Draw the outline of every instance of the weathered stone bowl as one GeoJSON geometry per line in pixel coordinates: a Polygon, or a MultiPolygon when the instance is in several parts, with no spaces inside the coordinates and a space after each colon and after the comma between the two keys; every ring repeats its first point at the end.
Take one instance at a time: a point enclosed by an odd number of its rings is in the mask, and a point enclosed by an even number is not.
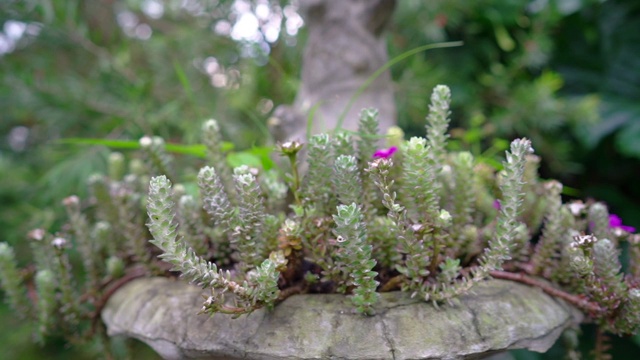
{"type": "Polygon", "coordinates": [[[453,306],[445,305],[438,308],[399,292],[383,293],[376,307],[376,315],[368,317],[354,313],[350,300],[344,295],[294,295],[271,310],[262,309],[237,319],[219,313],[213,317],[199,314],[205,292],[201,289],[178,280],[166,278],[146,278],[132,281],[120,289],[111,297],[101,314],[110,335],[123,335],[141,340],[149,345],[165,359],[469,359],[481,358],[504,350],[522,348],[543,352],[552,345],[564,329],[581,321],[581,312],[561,301],[549,296],[538,289],[503,280],[491,280],[476,285],[471,294],[460,297],[460,304],[453,306]]]}

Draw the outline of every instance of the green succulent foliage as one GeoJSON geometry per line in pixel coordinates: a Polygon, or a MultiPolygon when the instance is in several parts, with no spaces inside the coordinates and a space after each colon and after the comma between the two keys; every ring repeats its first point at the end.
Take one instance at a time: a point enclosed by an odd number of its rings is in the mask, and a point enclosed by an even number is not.
{"type": "Polygon", "coordinates": [[[6,299],[15,310],[22,314],[27,312],[23,305],[26,298],[26,292],[21,283],[21,278],[15,257],[15,253],[12,247],[6,243],[0,243],[0,279],[2,286],[6,293],[6,299]]]}
{"type": "MultiPolygon", "coordinates": [[[[370,108],[368,109],[363,109],[360,114],[360,119],[358,129],[359,140],[357,146],[358,167],[361,173],[367,166],[368,162],[379,147],[378,144],[379,133],[378,124],[378,111],[370,108]]],[[[370,179],[366,176],[361,178],[362,186],[362,203],[367,204],[363,211],[365,215],[367,223],[371,223],[376,212],[374,206],[368,206],[378,202],[377,193],[374,189],[374,185],[370,179]]]]}
{"type": "Polygon", "coordinates": [[[563,213],[562,200],[560,194],[562,190],[562,185],[556,181],[551,181],[544,185],[547,193],[547,204],[545,220],[545,226],[541,237],[536,247],[535,255],[532,259],[532,264],[536,273],[540,273],[544,271],[549,275],[557,271],[558,262],[563,248],[563,239],[567,238],[566,228],[563,224],[563,213]]]}
{"type": "Polygon", "coordinates": [[[452,170],[455,175],[453,181],[454,181],[453,188],[457,190],[446,200],[450,204],[449,209],[453,219],[453,230],[450,237],[460,240],[449,245],[453,247],[469,248],[468,241],[464,241],[466,237],[470,241],[473,236],[465,237],[465,233],[469,230],[465,226],[473,226],[473,216],[476,206],[475,202],[467,200],[476,198],[474,191],[474,159],[470,152],[460,152],[453,157],[452,162],[452,170]]]}
{"type": "MultiPolygon", "coordinates": [[[[217,121],[213,119],[210,119],[203,124],[202,129],[202,140],[207,150],[208,163],[215,164],[222,183],[228,188],[233,186],[232,172],[226,161],[226,153],[222,150],[223,146],[220,128],[217,121]]],[[[233,192],[230,196],[234,196],[233,192]]],[[[235,201],[235,198],[230,199],[235,201]]]]}
{"type": "Polygon", "coordinates": [[[151,178],[149,190],[149,200],[147,206],[150,221],[148,226],[154,239],[150,241],[164,252],[159,257],[173,265],[173,269],[182,273],[189,281],[206,288],[216,289],[220,292],[216,296],[217,301],[212,301],[213,297],[207,300],[203,308],[203,312],[222,312],[237,315],[252,311],[257,307],[272,305],[277,298],[278,293],[277,284],[278,274],[272,261],[268,259],[259,266],[253,275],[253,284],[246,280],[240,284],[232,280],[229,271],[218,270],[216,265],[197,255],[182,239],[178,239],[175,205],[172,199],[171,182],[164,176],[151,178]],[[228,289],[241,300],[241,305],[234,307],[226,307],[222,296],[228,289]]]}
{"type": "Polygon", "coordinates": [[[431,97],[431,103],[429,106],[429,114],[427,118],[426,134],[428,143],[432,153],[432,157],[438,162],[442,161],[445,154],[444,152],[448,136],[447,132],[450,120],[450,112],[451,92],[448,86],[441,85],[437,85],[433,90],[431,97]]]}
{"type": "Polygon", "coordinates": [[[621,314],[618,318],[616,323],[613,327],[618,333],[627,334],[637,333],[637,332],[640,327],[640,290],[634,288],[629,290],[625,301],[620,308],[621,314]]]}
{"type": "Polygon", "coordinates": [[[95,287],[99,281],[99,275],[100,269],[97,267],[101,260],[96,258],[100,253],[100,246],[104,243],[98,242],[91,242],[90,231],[90,227],[87,218],[80,212],[80,202],[78,196],[72,196],[65,199],[63,202],[67,209],[70,224],[76,243],[77,248],[82,253],[83,264],[87,274],[87,282],[92,283],[95,287]]]}
{"type": "Polygon", "coordinates": [[[336,239],[341,248],[336,254],[339,265],[343,267],[342,273],[349,277],[347,285],[354,286],[352,301],[358,312],[369,315],[373,313],[372,307],[377,300],[376,286],[380,283],[375,280],[377,273],[372,270],[376,264],[376,260],[372,259],[372,245],[367,242],[367,233],[361,208],[355,202],[348,205],[338,205],[336,214],[332,216],[336,225],[335,231],[336,239]]]}
{"type": "Polygon", "coordinates": [[[592,229],[591,230],[594,236],[601,239],[608,238],[606,239],[612,238],[609,219],[609,214],[608,210],[604,204],[600,203],[595,203],[590,206],[588,212],[588,216],[587,218],[592,229]]]}
{"type": "Polygon", "coordinates": [[[54,274],[51,270],[45,269],[46,270],[41,270],[36,273],[35,284],[39,300],[37,305],[39,329],[39,335],[44,338],[44,336],[50,333],[55,328],[56,314],[58,306],[56,295],[56,280],[54,274]]]}
{"type": "Polygon", "coordinates": [[[440,169],[437,167],[436,162],[427,144],[426,138],[412,137],[409,141],[403,144],[402,150],[404,162],[403,177],[400,185],[403,198],[413,205],[409,210],[412,216],[420,216],[425,218],[425,222],[433,223],[439,212],[439,188],[441,185],[437,180],[437,175],[440,169]]]}
{"type": "MultiPolygon", "coordinates": [[[[36,262],[35,287],[46,301],[37,305],[41,335],[51,333],[54,318],[65,335],[90,338],[96,330],[84,330],[83,321],[96,319],[90,308],[103,303],[107,288],[119,278],[180,273],[183,278],[210,291],[201,310],[206,314],[222,313],[237,316],[273,306],[293,292],[339,292],[349,295],[357,313],[374,315],[378,292],[400,289],[436,305],[455,302],[457,297],[472,290],[475,283],[512,272],[523,272],[522,276],[539,276],[552,282],[557,288],[588,299],[573,304],[583,308],[606,330],[620,334],[636,333],[638,326],[637,250],[629,260],[631,272],[625,278],[618,257],[618,243],[628,240],[636,249],[639,237],[609,224],[607,208],[598,203],[562,203],[560,182],[540,182],[530,139],[514,139],[499,172],[479,162],[468,152],[447,151],[450,92],[444,85],[434,88],[426,130],[429,138],[413,137],[406,141],[396,136],[397,152],[377,152],[375,111],[363,111],[361,134],[322,134],[311,137],[306,167],[299,163],[300,143],[281,143],[276,151],[290,159],[290,173],[278,179],[272,173],[244,165],[236,167],[226,181],[222,163],[202,167],[197,176],[198,196],[193,183],[175,184],[165,175],[148,176],[171,163],[170,155],[152,147],[141,149],[145,164],[129,161],[129,174],[120,156],[111,156],[109,175],[92,175],[87,212],[78,197],[66,198],[70,226],[54,236],[41,230],[32,234],[36,262]],[[80,254],[94,254],[82,263],[87,279],[76,279],[69,263],[70,243],[71,238],[80,254]],[[276,206],[284,200],[286,184],[294,202],[288,207],[276,206]],[[371,184],[370,195],[364,194],[366,182],[371,184]],[[609,238],[581,234],[591,231],[609,238]],[[542,236],[535,240],[533,234],[542,228],[542,236]],[[303,178],[298,172],[300,167],[308,169],[303,178]],[[142,223],[144,211],[149,217],[142,223]]],[[[24,289],[11,247],[2,243],[0,249],[2,284],[12,305],[22,312],[24,289]]],[[[219,150],[219,129],[209,120],[203,135],[216,138],[208,146],[210,152],[219,150]]]]}
{"type": "MultiPolygon", "coordinates": [[[[49,205],[62,194],[77,193],[83,200],[82,208],[93,225],[92,212],[108,208],[105,202],[83,191],[83,179],[93,172],[104,172],[110,157],[106,149],[69,151],[49,147],[49,140],[65,136],[91,136],[97,133],[133,138],[155,133],[170,142],[182,133],[186,143],[197,141],[202,128],[190,119],[208,118],[214,108],[220,119],[234,119],[225,130],[241,148],[262,139],[265,133],[242,131],[255,125],[253,105],[269,98],[276,104],[288,102],[295,95],[299,48],[276,46],[265,69],[277,68],[280,81],[273,81],[273,71],[255,71],[254,59],[239,58],[240,47],[225,37],[211,36],[211,23],[228,17],[232,1],[220,1],[221,6],[203,3],[212,20],[195,17],[177,6],[166,6],[162,20],[145,19],[154,31],[151,41],[143,42],[120,31],[115,18],[120,10],[142,15],[139,1],[88,2],[84,1],[8,1],[0,5],[3,20],[21,20],[43,28],[39,36],[24,36],[15,51],[2,57],[1,108],[6,110],[0,123],[0,134],[21,126],[30,128],[29,152],[0,152],[0,172],[2,176],[0,222],[5,241],[13,245],[21,265],[29,247],[45,270],[54,266],[49,233],[39,240],[20,241],[30,225],[50,229],[56,220],[49,205]],[[209,77],[197,66],[191,66],[193,59],[204,59],[214,53],[223,71],[240,70],[256,81],[242,82],[238,90],[198,91],[209,87],[209,77]],[[42,179],[35,186],[29,179],[42,179]]],[[[624,206],[634,210],[633,187],[625,187],[618,179],[633,179],[635,164],[625,166],[607,156],[576,150],[574,139],[580,140],[588,150],[609,143],[628,157],[640,157],[637,138],[640,131],[637,78],[640,58],[631,54],[639,53],[637,0],[603,1],[597,0],[534,2],[528,0],[479,2],[450,1],[398,2],[390,45],[392,55],[432,41],[465,40],[465,46],[448,53],[414,57],[404,66],[391,68],[403,96],[399,98],[400,120],[411,135],[422,135],[422,120],[429,104],[424,101],[433,85],[446,80],[455,90],[453,126],[464,125],[468,130],[453,129],[451,139],[474,155],[474,170],[487,173],[475,163],[482,160],[480,146],[491,145],[490,158],[508,147],[508,140],[487,142],[492,137],[514,138],[517,134],[529,136],[547,166],[563,173],[580,171],[568,161],[578,155],[585,164],[604,158],[596,167],[600,183],[607,184],[606,192],[619,191],[619,197],[609,196],[607,201],[617,213],[624,206]],[[593,125],[598,113],[603,120],[593,125]]],[[[466,239],[452,244],[470,252],[463,258],[476,256],[491,236],[482,219],[496,217],[492,202],[501,196],[494,180],[474,176],[475,208],[472,223],[452,230],[449,239],[466,239]]],[[[113,221],[101,221],[91,241],[103,244],[101,258],[110,253],[130,270],[135,246],[126,241],[115,204],[113,221]]],[[[198,214],[211,231],[200,244],[209,245],[209,258],[224,267],[232,263],[228,235],[203,214],[198,214]]],[[[571,278],[568,245],[576,234],[569,230],[552,245],[561,261],[553,280],[571,286],[565,279],[571,278]]],[[[387,269],[403,260],[386,232],[383,246],[373,243],[375,259],[389,258],[387,269]]],[[[587,217],[575,217],[563,206],[561,227],[589,232],[587,217]]],[[[391,171],[398,202],[411,207],[398,189],[402,153],[397,153],[391,171]]],[[[152,256],[154,248],[147,246],[142,207],[136,205],[137,227],[145,251],[152,256]]],[[[440,205],[456,219],[447,183],[443,183],[440,205]]],[[[521,220],[534,232],[527,211],[541,208],[545,219],[552,219],[546,203],[534,208],[526,205],[521,220]]],[[[133,171],[146,190],[135,189],[143,202],[149,181],[145,169],[133,171]]],[[[314,258],[319,262],[328,253],[309,236],[314,258]]],[[[338,201],[331,195],[317,214],[332,214],[338,201]]],[[[106,171],[107,188],[123,179],[119,172],[106,171]]],[[[341,155],[356,155],[351,140],[342,142],[341,155]]],[[[588,192],[589,182],[574,186],[597,198],[606,198],[607,193],[588,192]]],[[[305,231],[326,236],[326,232],[305,222],[305,231]]],[[[629,273],[640,277],[640,267],[630,262],[629,273]]],[[[631,242],[632,259],[640,256],[637,244],[631,242]]],[[[389,222],[380,207],[375,221],[389,222]]],[[[329,157],[330,172],[323,179],[330,182],[334,157],[329,157]]],[[[234,188],[230,170],[224,187],[234,188]]],[[[217,161],[209,160],[220,173],[224,171],[217,161]]],[[[538,188],[534,198],[548,194],[538,188]]],[[[369,223],[370,234],[381,233],[369,223]]],[[[191,181],[180,173],[178,181],[191,181]]],[[[33,274],[20,272],[27,281],[33,274]]],[[[632,211],[621,214],[633,219],[632,211]]],[[[234,191],[228,192],[234,205],[234,191]]],[[[83,276],[75,284],[84,285],[83,276]]],[[[74,233],[67,235],[75,243],[74,233]]]]}
{"type": "Polygon", "coordinates": [[[330,198],[333,191],[332,178],[334,157],[331,137],[327,134],[320,134],[312,136],[309,140],[308,149],[308,168],[307,173],[304,177],[304,187],[305,191],[302,195],[305,203],[312,207],[319,213],[325,213],[330,211],[330,198]]]}
{"type": "Polygon", "coordinates": [[[146,137],[146,136],[140,139],[140,146],[145,156],[147,164],[149,168],[147,172],[152,175],[161,174],[171,174],[174,178],[171,158],[167,153],[164,139],[156,136],[152,137],[146,137]]]}
{"type": "Polygon", "coordinates": [[[182,195],[178,202],[178,212],[183,215],[179,217],[182,222],[180,228],[181,235],[189,245],[198,255],[206,255],[208,251],[208,247],[205,241],[208,231],[206,225],[200,216],[201,206],[191,195],[182,195]]]}
{"type": "Polygon", "coordinates": [[[519,245],[516,241],[517,237],[517,233],[520,223],[518,220],[522,207],[524,195],[522,191],[523,184],[524,168],[526,155],[533,152],[530,141],[525,139],[518,139],[511,143],[511,152],[507,152],[507,157],[504,167],[504,172],[501,182],[501,189],[503,197],[501,204],[501,210],[497,218],[497,223],[495,232],[486,249],[480,262],[486,270],[501,270],[503,262],[511,259],[512,251],[519,245]]]}
{"type": "Polygon", "coordinates": [[[396,202],[396,192],[392,190],[394,181],[389,178],[390,171],[393,166],[393,160],[383,158],[370,163],[368,170],[374,182],[381,192],[383,196],[382,203],[388,211],[387,216],[390,225],[388,229],[391,237],[397,238],[398,242],[396,246],[403,255],[404,260],[394,265],[396,271],[405,276],[409,280],[403,283],[403,290],[415,290],[419,288],[423,278],[429,275],[428,265],[430,261],[423,241],[415,241],[415,233],[407,216],[407,212],[406,208],[396,202]]]}
{"type": "Polygon", "coordinates": [[[360,199],[362,196],[362,182],[358,168],[356,156],[340,155],[335,160],[333,177],[334,181],[334,186],[337,192],[337,196],[340,202],[343,204],[359,203],[360,199]]]}
{"type": "Polygon", "coordinates": [[[335,134],[333,138],[334,144],[334,155],[336,158],[341,155],[350,155],[355,156],[355,152],[354,147],[352,136],[347,132],[343,131],[340,131],[335,134]]]}

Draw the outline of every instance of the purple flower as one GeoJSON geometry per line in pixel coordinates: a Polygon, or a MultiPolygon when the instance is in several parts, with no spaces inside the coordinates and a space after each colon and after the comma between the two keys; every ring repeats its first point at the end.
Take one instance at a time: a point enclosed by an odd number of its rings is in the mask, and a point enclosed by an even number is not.
{"type": "Polygon", "coordinates": [[[373,155],[374,158],[384,158],[386,159],[391,157],[397,151],[397,147],[395,146],[391,146],[390,148],[386,149],[380,149],[376,151],[373,155]]]}
{"type": "Polygon", "coordinates": [[[609,224],[610,228],[618,228],[622,230],[630,233],[634,233],[636,229],[635,228],[631,226],[623,225],[622,220],[618,215],[614,214],[610,214],[609,217],[609,224]]]}
{"type": "Polygon", "coordinates": [[[496,199],[497,200],[494,200],[493,204],[492,204],[495,209],[499,211],[501,210],[502,206],[500,200],[496,199]]]}

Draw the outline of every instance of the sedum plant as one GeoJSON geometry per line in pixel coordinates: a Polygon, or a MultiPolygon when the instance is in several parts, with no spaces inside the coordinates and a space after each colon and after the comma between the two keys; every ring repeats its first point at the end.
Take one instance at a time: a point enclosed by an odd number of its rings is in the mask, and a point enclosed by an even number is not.
{"type": "Polygon", "coordinates": [[[529,139],[514,139],[501,168],[493,168],[466,152],[447,152],[450,90],[441,84],[433,90],[425,137],[404,140],[396,128],[388,138],[389,148],[381,147],[375,109],[364,109],[358,133],[316,134],[309,139],[304,155],[300,151],[304,145],[296,140],[277,145],[277,153],[285,159],[283,176],[242,165],[232,170],[225,161],[217,121],[209,120],[202,127],[208,162],[198,173],[196,182],[178,178],[163,139],[148,136],[140,140],[142,156],[129,162],[129,172],[123,157],[115,152],[110,158],[109,175],[94,175],[88,182],[93,197],[83,201],[74,196],[64,199],[70,223],[54,235],[39,229],[30,233],[36,266],[20,271],[10,246],[0,242],[0,268],[7,299],[20,313],[39,322],[40,335],[61,332],[72,338],[86,338],[102,331],[97,316],[111,294],[128,281],[140,276],[181,274],[186,280],[211,291],[202,304],[202,313],[238,316],[273,305],[296,293],[344,293],[350,297],[356,312],[374,316],[379,292],[401,290],[436,305],[454,303],[459,295],[472,291],[474,284],[493,278],[523,282],[564,300],[583,310],[604,331],[621,335],[637,333],[640,321],[640,236],[598,202],[562,202],[560,182],[539,180],[536,171],[539,161],[529,139]],[[81,253],[85,276],[76,277],[69,257],[71,245],[81,253]],[[622,242],[628,243],[630,258],[624,275],[618,254],[622,242]],[[25,301],[25,285],[33,284],[30,301],[25,301]]]}

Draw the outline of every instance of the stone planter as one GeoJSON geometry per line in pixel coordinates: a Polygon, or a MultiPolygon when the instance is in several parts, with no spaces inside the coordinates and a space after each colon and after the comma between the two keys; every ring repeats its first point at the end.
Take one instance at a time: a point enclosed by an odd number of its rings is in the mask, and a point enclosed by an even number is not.
{"type": "Polygon", "coordinates": [[[429,303],[409,298],[408,294],[396,292],[381,294],[381,300],[376,307],[376,315],[369,317],[355,314],[348,298],[342,295],[294,295],[271,310],[263,309],[237,319],[218,314],[213,317],[197,314],[201,307],[203,290],[178,280],[166,278],[146,278],[132,281],[120,289],[111,297],[101,314],[110,335],[123,335],[141,340],[149,345],[165,359],[439,359],[480,358],[509,349],[524,348],[543,353],[552,345],[564,329],[582,321],[581,313],[562,301],[552,298],[538,289],[516,283],[500,280],[487,281],[475,286],[472,294],[461,296],[459,305],[436,308],[429,303]]]}

